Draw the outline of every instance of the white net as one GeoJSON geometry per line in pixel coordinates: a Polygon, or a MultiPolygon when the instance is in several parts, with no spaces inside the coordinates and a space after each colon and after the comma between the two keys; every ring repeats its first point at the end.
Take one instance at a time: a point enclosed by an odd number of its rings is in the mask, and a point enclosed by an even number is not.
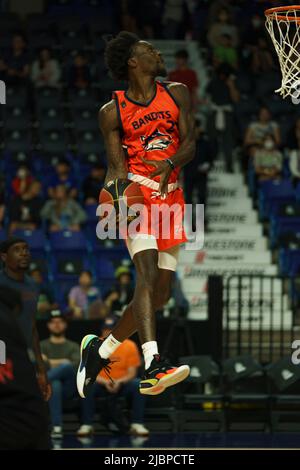
{"type": "Polygon", "coordinates": [[[281,94],[284,98],[288,96],[296,97],[300,96],[300,9],[296,7],[291,6],[279,11],[266,11],[266,27],[269,33],[278,56],[282,75],[281,87],[275,91],[281,94]]]}

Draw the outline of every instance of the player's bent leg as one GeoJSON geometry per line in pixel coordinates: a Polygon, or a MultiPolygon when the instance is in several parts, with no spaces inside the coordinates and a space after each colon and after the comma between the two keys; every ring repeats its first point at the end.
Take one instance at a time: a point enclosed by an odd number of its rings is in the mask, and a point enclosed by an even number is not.
{"type": "MultiPolygon", "coordinates": [[[[154,357],[150,366],[146,371],[140,383],[140,393],[147,395],[156,395],[162,393],[165,389],[182,381],[187,378],[190,372],[190,369],[188,365],[184,365],[177,367],[172,366],[158,355],[154,357]]],[[[162,307],[169,298],[171,291],[172,274],[176,269],[179,251],[179,245],[177,245],[159,253],[159,258],[158,263],[160,270],[160,276],[163,288],[159,290],[165,293],[166,297],[162,299],[162,307]]]]}
{"type": "MultiPolygon", "coordinates": [[[[104,341],[95,335],[86,335],[81,342],[80,355],[80,362],[76,379],[78,392],[81,397],[85,397],[91,388],[99,373],[103,368],[108,374],[110,369],[110,362],[109,357],[120,344],[121,342],[111,334],[104,341]]],[[[137,264],[138,278],[136,290],[140,290],[145,296],[146,313],[145,317],[146,327],[142,328],[143,332],[147,337],[155,335],[155,325],[151,325],[152,317],[148,311],[151,308],[153,285],[158,269],[157,265],[158,261],[157,245],[155,237],[148,236],[146,239],[134,241],[134,242],[129,250],[134,259],[136,252],[138,257],[137,264]],[[139,258],[144,258],[143,263],[139,262],[139,258]]],[[[139,320],[143,316],[140,312],[138,304],[141,303],[141,295],[134,295],[133,304],[137,302],[138,313],[134,320],[135,324],[143,326],[139,320]]],[[[126,327],[123,320],[118,330],[123,341],[124,334],[122,330],[126,327]]]]}

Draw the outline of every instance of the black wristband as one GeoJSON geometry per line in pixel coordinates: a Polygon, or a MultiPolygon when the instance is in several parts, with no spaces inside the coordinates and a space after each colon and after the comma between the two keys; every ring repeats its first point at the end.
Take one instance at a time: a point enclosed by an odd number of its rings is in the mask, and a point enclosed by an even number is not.
{"type": "Polygon", "coordinates": [[[166,161],[172,169],[173,171],[175,168],[175,166],[171,159],[167,158],[166,161]]]}

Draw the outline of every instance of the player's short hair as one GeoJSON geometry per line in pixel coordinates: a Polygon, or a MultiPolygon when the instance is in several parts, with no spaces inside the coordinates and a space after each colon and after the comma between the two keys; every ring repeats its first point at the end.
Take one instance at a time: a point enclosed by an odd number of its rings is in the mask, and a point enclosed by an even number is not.
{"type": "Polygon", "coordinates": [[[119,80],[128,80],[128,60],[132,55],[134,45],[139,41],[138,36],[132,33],[125,31],[121,31],[117,36],[112,39],[107,43],[104,55],[106,64],[112,78],[119,80]]]}

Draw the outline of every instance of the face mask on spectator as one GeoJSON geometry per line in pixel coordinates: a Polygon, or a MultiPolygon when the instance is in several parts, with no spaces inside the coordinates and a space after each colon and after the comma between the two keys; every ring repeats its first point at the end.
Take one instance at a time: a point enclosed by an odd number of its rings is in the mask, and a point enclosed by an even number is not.
{"type": "Polygon", "coordinates": [[[265,149],[273,149],[274,147],[274,142],[270,139],[269,139],[265,141],[264,144],[265,149]]]}

